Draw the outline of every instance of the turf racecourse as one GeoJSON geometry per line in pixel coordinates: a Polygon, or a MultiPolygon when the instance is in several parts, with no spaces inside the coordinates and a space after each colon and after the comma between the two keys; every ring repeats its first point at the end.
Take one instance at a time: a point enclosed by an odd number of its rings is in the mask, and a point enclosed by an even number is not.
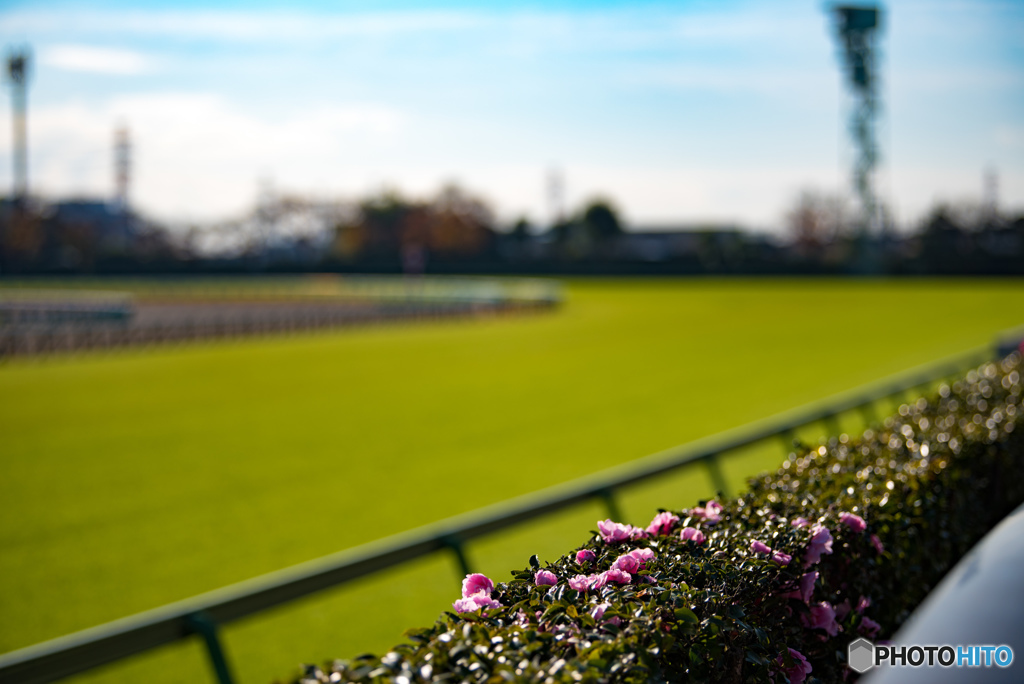
{"type": "MultiPolygon", "coordinates": [[[[754,420],[983,343],[997,331],[1024,323],[1024,281],[639,280],[569,282],[565,307],[555,313],[487,320],[406,325],[12,362],[0,366],[0,652],[78,630],[563,481],[754,420]]],[[[294,675],[297,664],[387,648],[408,627],[428,623],[459,594],[452,560],[439,556],[239,623],[224,630],[230,657],[242,682],[265,682],[294,675]]],[[[602,511],[594,505],[475,544],[468,549],[471,561],[498,580],[533,553],[549,558],[582,542],[602,511]]],[[[205,657],[198,644],[185,643],[94,672],[79,679],[105,681],[209,681],[205,657]]],[[[630,522],[647,522],[658,506],[687,506],[710,490],[701,470],[634,491],[623,500],[630,522]]],[[[726,468],[733,482],[781,460],[780,448],[750,453],[726,468]]]]}

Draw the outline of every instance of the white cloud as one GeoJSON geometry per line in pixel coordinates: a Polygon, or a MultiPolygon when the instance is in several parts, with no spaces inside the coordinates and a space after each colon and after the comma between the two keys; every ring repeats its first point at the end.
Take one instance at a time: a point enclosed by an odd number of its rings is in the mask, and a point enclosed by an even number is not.
{"type": "Polygon", "coordinates": [[[135,75],[150,72],[154,66],[154,60],[143,54],[135,51],[115,48],[63,44],[43,48],[40,59],[41,63],[47,66],[68,71],[115,75],[135,75]]]}
{"type": "MultiPolygon", "coordinates": [[[[131,199],[144,211],[168,220],[216,220],[250,208],[260,179],[269,178],[302,191],[337,188],[338,169],[352,166],[354,160],[368,161],[381,151],[394,146],[406,126],[407,117],[391,107],[377,104],[338,104],[295,111],[283,117],[269,118],[245,111],[220,96],[200,93],[166,93],[115,98],[98,106],[78,103],[36,107],[30,131],[32,185],[37,192],[58,196],[77,195],[110,196],[113,184],[112,144],[115,126],[128,125],[133,146],[131,199]]],[[[0,139],[0,155],[10,155],[9,140],[0,139]]],[[[10,183],[5,164],[0,165],[0,183],[10,183]]]]}

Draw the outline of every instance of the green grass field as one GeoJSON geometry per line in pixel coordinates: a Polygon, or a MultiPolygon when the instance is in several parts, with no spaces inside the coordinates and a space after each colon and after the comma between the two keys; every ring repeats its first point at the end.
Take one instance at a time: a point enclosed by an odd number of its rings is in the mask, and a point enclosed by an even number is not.
{"type": "MultiPolygon", "coordinates": [[[[564,307],[553,313],[485,320],[409,325],[0,363],[0,653],[52,638],[558,483],[783,411],[989,341],[997,331],[1024,323],[1024,281],[705,280],[571,281],[564,307]]],[[[293,675],[298,664],[383,649],[396,642],[405,628],[430,622],[459,595],[452,560],[438,556],[244,621],[225,629],[230,656],[242,682],[263,683],[293,675]]],[[[534,553],[550,558],[583,542],[602,510],[595,504],[471,545],[473,563],[500,580],[534,553]]],[[[81,680],[208,681],[204,652],[191,641],[94,672],[81,680]]],[[[623,499],[630,521],[646,523],[658,507],[689,505],[711,489],[700,470],[637,489],[623,499]]],[[[727,468],[733,483],[782,459],[778,446],[752,454],[727,468]]]]}

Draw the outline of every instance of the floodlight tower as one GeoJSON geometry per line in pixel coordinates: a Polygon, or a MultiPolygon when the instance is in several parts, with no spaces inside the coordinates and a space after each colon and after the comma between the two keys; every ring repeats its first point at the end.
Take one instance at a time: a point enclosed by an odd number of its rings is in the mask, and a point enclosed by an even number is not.
{"type": "Polygon", "coordinates": [[[850,130],[857,153],[853,171],[853,185],[860,202],[862,214],[862,231],[876,233],[880,222],[879,206],[874,186],[874,172],[879,160],[879,149],[875,128],[880,106],[880,98],[878,90],[879,70],[876,50],[881,26],[881,9],[876,6],[855,6],[839,5],[832,8],[837,37],[840,46],[846,84],[851,90],[854,98],[850,121],[850,130]]]}
{"type": "Polygon", "coordinates": [[[7,60],[7,74],[12,87],[14,147],[13,156],[14,184],[13,199],[21,205],[28,196],[27,120],[27,85],[30,60],[28,48],[10,50],[7,60]]]}
{"type": "Polygon", "coordinates": [[[131,164],[131,143],[128,128],[120,125],[115,131],[114,143],[115,203],[119,211],[124,212],[128,210],[128,198],[131,164]]]}

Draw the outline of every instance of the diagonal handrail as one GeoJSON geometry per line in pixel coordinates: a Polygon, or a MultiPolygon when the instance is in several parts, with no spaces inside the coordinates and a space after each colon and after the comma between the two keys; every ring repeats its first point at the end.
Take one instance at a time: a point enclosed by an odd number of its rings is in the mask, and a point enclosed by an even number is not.
{"type": "Polygon", "coordinates": [[[469,572],[461,547],[465,542],[592,499],[604,500],[615,518],[613,491],[698,462],[707,465],[717,491],[725,492],[725,484],[717,465],[721,455],[765,440],[786,436],[801,428],[938,381],[991,359],[1000,352],[990,347],[980,347],[757,422],[664,451],[598,473],[457,516],[145,612],[1,655],[0,660],[0,683],[46,683],[197,634],[205,639],[217,677],[222,683],[232,681],[216,633],[217,626],[438,551],[453,550],[462,570],[469,572]]]}

